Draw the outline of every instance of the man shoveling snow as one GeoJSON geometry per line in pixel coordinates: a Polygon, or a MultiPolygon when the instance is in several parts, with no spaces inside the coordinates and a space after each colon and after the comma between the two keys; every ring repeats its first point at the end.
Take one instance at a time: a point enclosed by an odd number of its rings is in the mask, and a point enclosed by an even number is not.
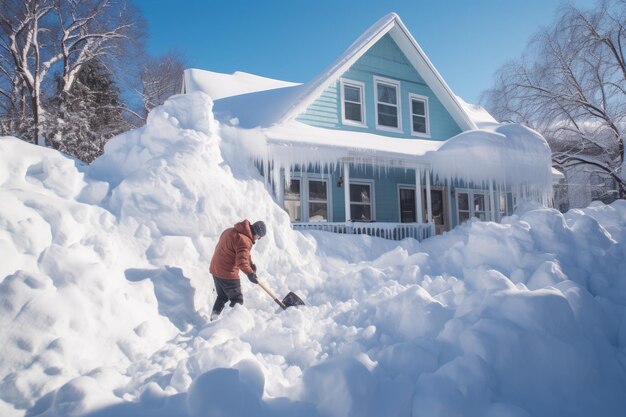
{"type": "Polygon", "coordinates": [[[228,300],[232,308],[236,303],[243,304],[243,297],[239,275],[240,270],[244,272],[252,283],[257,284],[256,267],[252,261],[250,252],[254,243],[266,234],[266,227],[264,221],[258,221],[252,224],[247,220],[243,220],[231,228],[226,229],[221,235],[213,255],[210,266],[210,272],[213,276],[217,297],[212,310],[211,320],[215,320],[219,316],[228,300]]]}

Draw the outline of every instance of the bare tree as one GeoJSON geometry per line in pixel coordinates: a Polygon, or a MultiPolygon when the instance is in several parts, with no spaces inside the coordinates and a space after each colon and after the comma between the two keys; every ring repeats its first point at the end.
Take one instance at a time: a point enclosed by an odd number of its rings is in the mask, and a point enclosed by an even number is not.
{"type": "Polygon", "coordinates": [[[185,66],[181,56],[174,52],[170,52],[162,56],[154,58],[148,59],[141,74],[142,90],[141,95],[143,102],[145,116],[155,107],[164,103],[166,99],[172,95],[181,93],[183,75],[185,66]]]}
{"type": "Polygon", "coordinates": [[[582,10],[570,5],[563,7],[559,18],[554,26],[541,30],[530,42],[526,51],[520,60],[509,62],[497,72],[495,86],[483,95],[482,100],[496,118],[522,123],[538,130],[547,138],[553,151],[553,162],[558,167],[570,167],[581,164],[590,165],[610,176],[616,183],[620,197],[626,196],[626,185],[622,168],[624,161],[624,130],[626,126],[626,67],[625,63],[626,33],[626,0],[607,0],[601,2],[592,10],[582,10]]]}
{"type": "MultiPolygon", "coordinates": [[[[6,60],[1,63],[5,70],[0,75],[10,80],[12,95],[8,100],[20,103],[15,99],[23,86],[27,94],[27,105],[24,109],[32,114],[34,129],[32,139],[36,143],[43,137],[47,111],[44,106],[45,86],[53,85],[55,69],[61,74],[61,96],[68,94],[84,65],[96,59],[106,63],[108,58],[120,53],[125,43],[130,43],[142,37],[142,22],[126,0],[5,0],[0,3],[0,49],[6,60]]],[[[51,137],[51,145],[57,149],[60,145],[61,137],[51,137]]]]}

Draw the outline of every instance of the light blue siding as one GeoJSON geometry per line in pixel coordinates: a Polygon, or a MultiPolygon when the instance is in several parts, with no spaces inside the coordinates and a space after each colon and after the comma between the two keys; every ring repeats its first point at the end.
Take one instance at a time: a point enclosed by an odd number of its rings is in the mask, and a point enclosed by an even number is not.
{"type": "Polygon", "coordinates": [[[341,113],[338,106],[339,102],[337,85],[332,85],[327,88],[318,99],[317,99],[308,107],[306,111],[298,116],[296,120],[306,124],[319,127],[334,128],[338,128],[341,113]]]}
{"type": "MultiPolygon", "coordinates": [[[[380,222],[400,222],[398,190],[398,184],[402,184],[415,185],[415,173],[413,170],[393,169],[384,170],[371,167],[356,166],[350,165],[350,181],[367,180],[373,181],[374,207],[375,216],[374,220],[380,222]]],[[[344,185],[338,186],[339,179],[343,174],[339,168],[330,172],[323,173],[329,178],[332,204],[332,220],[336,222],[341,222],[345,221],[345,192],[344,185]]],[[[320,174],[320,171],[312,169],[307,172],[320,174]]]]}
{"type": "Polygon", "coordinates": [[[342,75],[343,79],[361,82],[364,86],[364,99],[366,127],[357,127],[343,124],[341,120],[341,106],[340,81],[329,87],[309,106],[305,112],[298,116],[297,120],[310,125],[327,128],[367,132],[387,136],[407,138],[416,138],[411,134],[410,93],[428,97],[428,114],[430,125],[430,140],[445,140],[461,132],[461,129],[422,78],[412,66],[390,35],[386,35],[374,45],[347,71],[342,75]],[[390,132],[376,129],[375,94],[374,76],[388,78],[400,83],[400,102],[402,126],[402,133],[390,132]]]}

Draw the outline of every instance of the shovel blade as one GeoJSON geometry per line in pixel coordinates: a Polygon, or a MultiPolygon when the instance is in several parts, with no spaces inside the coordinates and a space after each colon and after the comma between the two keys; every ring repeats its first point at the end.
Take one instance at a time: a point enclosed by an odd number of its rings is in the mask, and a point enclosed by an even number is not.
{"type": "Polygon", "coordinates": [[[289,292],[284,298],[282,301],[286,308],[294,306],[301,306],[305,305],[304,301],[297,295],[293,292],[289,292]]]}

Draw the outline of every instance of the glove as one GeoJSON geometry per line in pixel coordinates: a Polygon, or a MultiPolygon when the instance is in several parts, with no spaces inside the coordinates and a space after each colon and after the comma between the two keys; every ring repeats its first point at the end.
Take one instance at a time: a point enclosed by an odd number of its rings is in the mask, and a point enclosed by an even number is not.
{"type": "Polygon", "coordinates": [[[251,263],[251,268],[255,273],[257,270],[257,268],[255,264],[253,263],[251,263]]]}
{"type": "Polygon", "coordinates": [[[253,284],[258,284],[257,276],[255,272],[248,274],[247,276],[250,282],[255,283],[253,284]]]}

